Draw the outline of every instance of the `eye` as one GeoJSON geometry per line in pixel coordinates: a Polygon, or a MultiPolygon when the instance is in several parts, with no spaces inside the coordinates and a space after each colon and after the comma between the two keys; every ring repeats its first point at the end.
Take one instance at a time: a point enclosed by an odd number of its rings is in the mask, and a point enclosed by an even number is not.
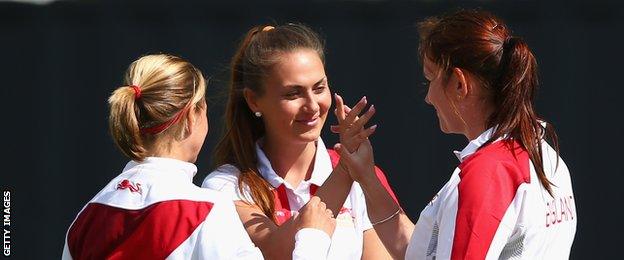
{"type": "Polygon", "coordinates": [[[313,89],[314,93],[319,94],[323,93],[327,87],[323,84],[317,86],[313,89]]]}
{"type": "Polygon", "coordinates": [[[427,88],[430,86],[431,82],[429,80],[425,79],[424,79],[421,84],[423,84],[421,85],[427,88]]]}
{"type": "Polygon", "coordinates": [[[283,95],[288,99],[292,99],[296,98],[299,94],[299,91],[295,90],[288,92],[287,93],[283,95]]]}

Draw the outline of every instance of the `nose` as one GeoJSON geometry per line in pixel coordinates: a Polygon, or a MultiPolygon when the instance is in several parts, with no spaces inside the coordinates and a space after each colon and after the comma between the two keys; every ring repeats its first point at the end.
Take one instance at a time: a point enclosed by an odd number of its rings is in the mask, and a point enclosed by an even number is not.
{"type": "Polygon", "coordinates": [[[303,110],[308,113],[313,114],[317,113],[319,111],[320,107],[318,103],[318,99],[317,95],[316,95],[310,91],[309,91],[306,96],[305,99],[305,103],[303,107],[303,110]]]}
{"type": "Polygon", "coordinates": [[[427,104],[432,105],[432,104],[429,97],[430,91],[428,88],[427,93],[424,100],[427,104]]]}

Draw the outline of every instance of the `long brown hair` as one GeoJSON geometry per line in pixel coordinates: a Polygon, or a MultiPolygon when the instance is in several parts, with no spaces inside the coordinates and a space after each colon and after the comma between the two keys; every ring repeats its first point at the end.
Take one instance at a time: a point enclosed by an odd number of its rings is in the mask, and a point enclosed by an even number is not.
{"type": "Polygon", "coordinates": [[[125,155],[134,160],[141,161],[146,157],[148,152],[147,148],[162,136],[173,135],[177,140],[185,134],[187,120],[183,120],[188,114],[177,115],[189,111],[184,109],[193,106],[198,107],[204,105],[206,84],[202,73],[186,60],[175,56],[164,54],[156,54],[141,57],[132,63],[126,71],[124,86],[118,87],[108,99],[110,108],[109,123],[109,130],[117,146],[125,155]],[[172,123],[158,132],[146,133],[142,130],[156,126],[167,124],[167,122],[172,123]],[[176,116],[182,119],[175,121],[176,116]]]}
{"type": "Polygon", "coordinates": [[[298,24],[288,24],[280,26],[258,26],[249,30],[244,37],[231,61],[231,77],[227,102],[225,112],[225,127],[224,134],[216,146],[214,158],[216,165],[230,164],[236,166],[241,172],[238,181],[241,194],[246,184],[250,189],[253,202],[260,207],[267,216],[274,219],[274,197],[270,185],[260,174],[257,169],[258,158],[255,149],[255,142],[265,134],[265,128],[262,120],[254,116],[245,99],[243,93],[244,89],[249,89],[259,96],[264,94],[263,78],[269,71],[273,65],[280,61],[281,54],[303,49],[309,49],[315,51],[324,63],[324,45],[319,36],[308,27],[298,24]]]}
{"type": "Polygon", "coordinates": [[[442,70],[449,75],[453,67],[467,70],[478,78],[486,90],[487,98],[494,106],[494,112],[488,117],[488,127],[496,127],[495,132],[486,144],[503,137],[516,140],[526,149],[537,173],[540,183],[552,195],[551,183],[546,176],[543,164],[541,140],[545,138],[552,142],[558,155],[559,151],[556,133],[550,124],[543,126],[534,109],[534,100],[538,84],[537,63],[535,57],[521,37],[513,36],[502,20],[487,12],[478,10],[462,10],[445,16],[429,18],[419,24],[420,44],[419,48],[421,59],[428,59],[441,66],[442,70]]]}

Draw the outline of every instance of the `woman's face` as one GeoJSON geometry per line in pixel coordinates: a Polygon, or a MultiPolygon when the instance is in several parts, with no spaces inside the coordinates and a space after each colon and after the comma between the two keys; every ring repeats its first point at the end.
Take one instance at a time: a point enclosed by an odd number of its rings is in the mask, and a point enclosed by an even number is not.
{"type": "Polygon", "coordinates": [[[428,82],[428,89],[425,101],[426,103],[431,105],[435,108],[441,131],[445,133],[463,133],[464,125],[457,108],[452,105],[450,97],[453,87],[457,85],[458,83],[456,76],[452,73],[447,77],[438,65],[426,58],[425,57],[423,64],[424,75],[428,82]]]}
{"type": "Polygon", "coordinates": [[[271,139],[277,139],[281,141],[305,143],[315,141],[319,137],[331,103],[331,97],[327,79],[324,69],[324,65],[315,51],[308,49],[303,49],[281,54],[281,60],[270,69],[263,82],[264,92],[259,96],[255,96],[256,107],[254,111],[261,111],[267,135],[271,139]]]}

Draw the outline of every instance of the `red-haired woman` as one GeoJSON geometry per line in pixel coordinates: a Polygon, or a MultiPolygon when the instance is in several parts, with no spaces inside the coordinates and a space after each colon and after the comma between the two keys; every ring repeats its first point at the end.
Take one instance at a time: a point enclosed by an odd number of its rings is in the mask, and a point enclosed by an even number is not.
{"type": "MultiPolygon", "coordinates": [[[[460,163],[447,182],[421,213],[415,226],[400,209],[382,186],[373,172],[372,149],[369,142],[365,142],[352,153],[338,146],[344,162],[353,178],[360,183],[365,192],[369,216],[380,238],[395,258],[420,259],[567,259],[574,239],[577,219],[573,192],[568,168],[558,154],[556,136],[551,127],[537,117],[533,103],[538,83],[535,57],[521,38],[511,35],[510,30],[500,19],[484,11],[459,11],[449,15],[428,19],[420,24],[420,52],[424,67],[424,74],[428,81],[428,91],[425,101],[435,108],[443,133],[462,134],[471,142],[461,151],[456,153],[460,163]],[[551,139],[554,149],[544,139],[551,139]]],[[[343,104],[337,104],[338,112],[343,104]]],[[[348,127],[343,124],[340,129],[348,127]]]]}

